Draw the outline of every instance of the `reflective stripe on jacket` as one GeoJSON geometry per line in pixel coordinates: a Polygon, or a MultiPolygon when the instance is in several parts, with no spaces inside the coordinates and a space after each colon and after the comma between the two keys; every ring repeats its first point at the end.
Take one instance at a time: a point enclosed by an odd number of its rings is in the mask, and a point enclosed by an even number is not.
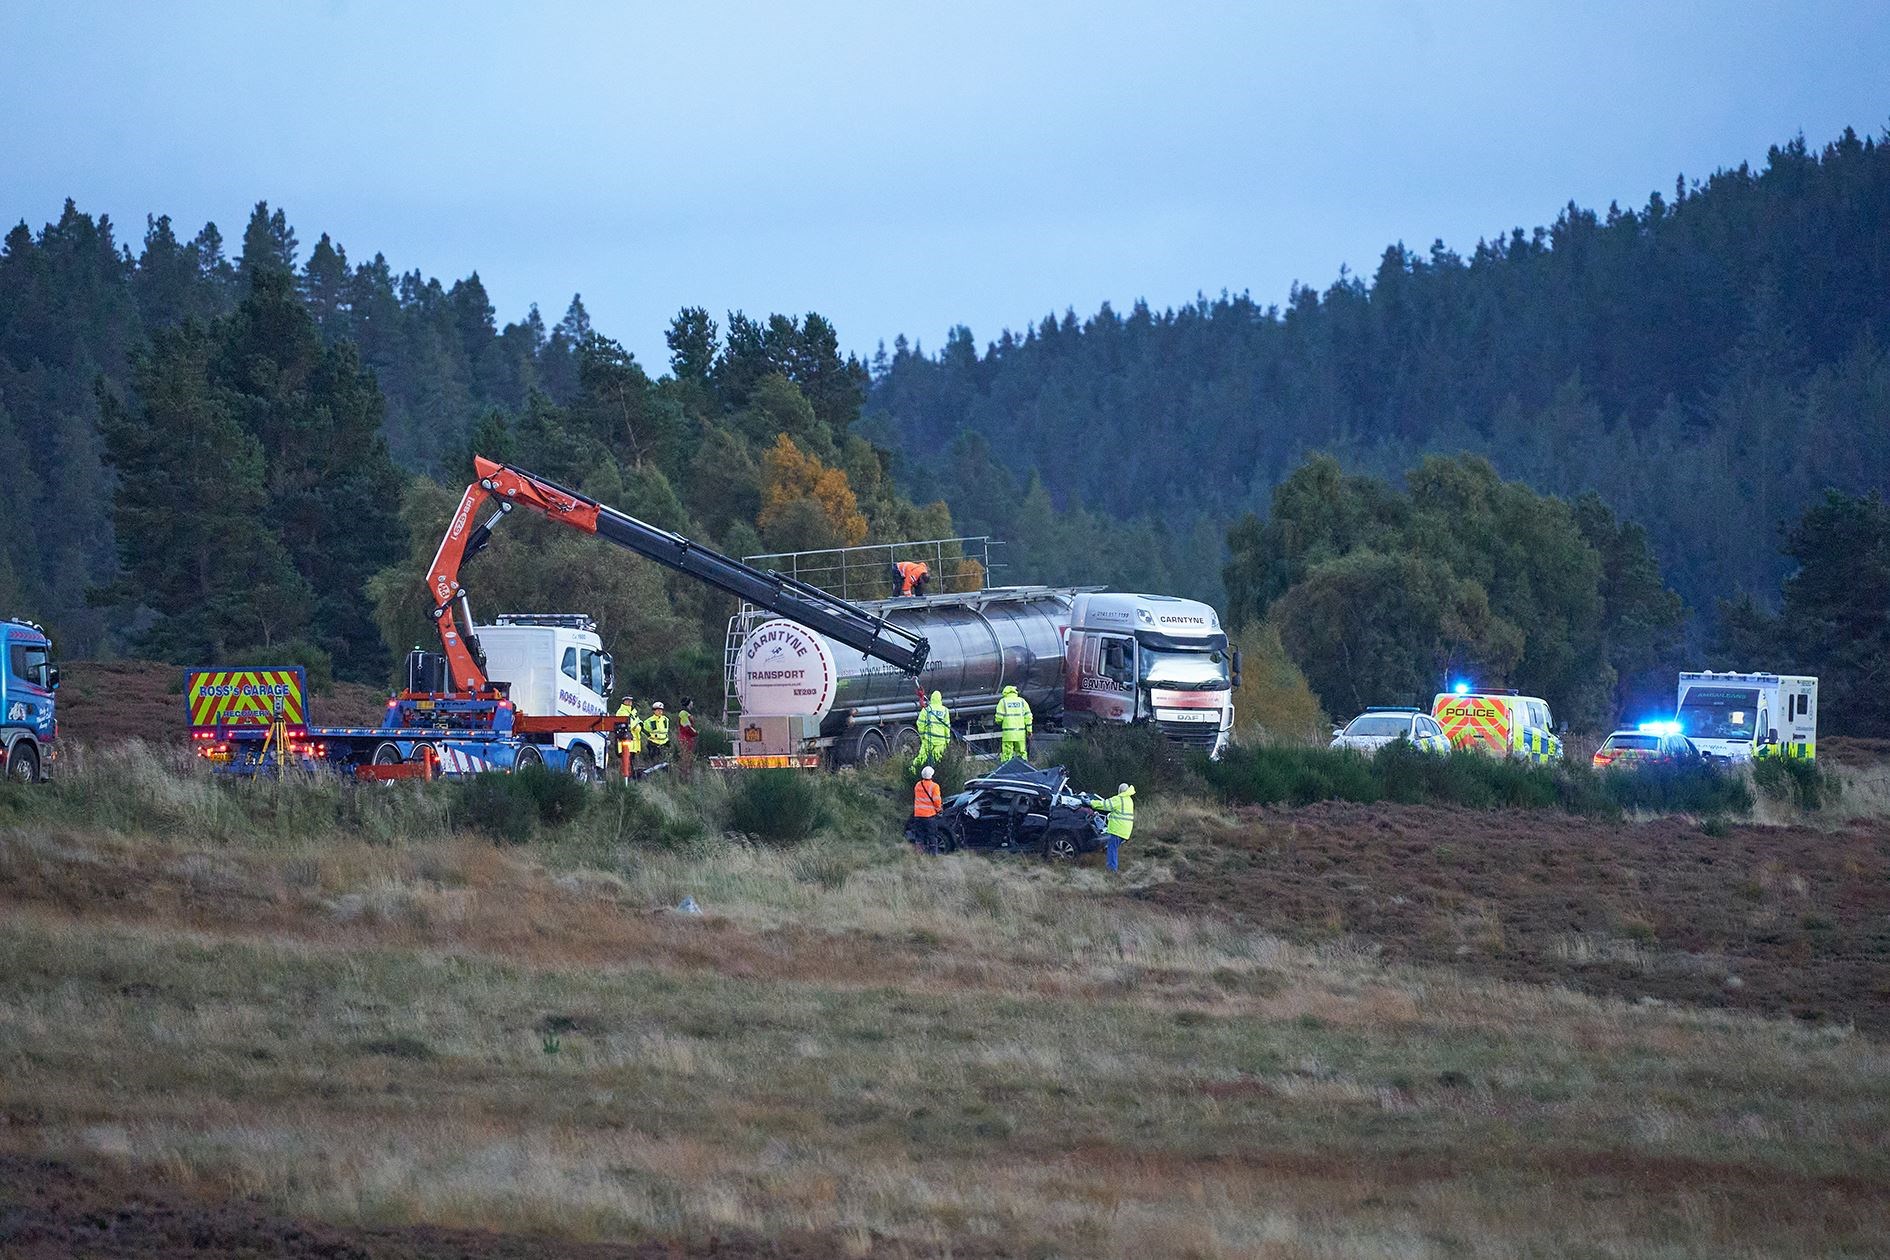
{"type": "Polygon", "coordinates": [[[923,736],[940,740],[949,740],[951,733],[949,710],[941,706],[928,705],[919,712],[916,724],[918,732],[923,736]]]}
{"type": "Polygon", "coordinates": [[[643,726],[651,744],[659,746],[667,744],[669,737],[669,719],[666,713],[653,713],[644,720],[643,726]]]}
{"type": "Polygon", "coordinates": [[[942,797],[941,790],[935,780],[920,779],[915,785],[914,790],[913,817],[923,818],[936,816],[942,808],[942,797]]]}
{"type": "Polygon", "coordinates": [[[1006,692],[999,700],[996,710],[996,718],[1000,730],[1007,733],[1021,731],[1029,734],[1034,728],[1034,715],[1029,703],[1013,690],[1006,692]]]}

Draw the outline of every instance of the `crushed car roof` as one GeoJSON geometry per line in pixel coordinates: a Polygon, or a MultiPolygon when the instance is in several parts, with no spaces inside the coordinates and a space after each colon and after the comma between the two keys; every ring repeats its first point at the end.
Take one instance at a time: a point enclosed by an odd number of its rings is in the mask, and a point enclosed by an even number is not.
{"type": "Polygon", "coordinates": [[[1037,769],[1021,758],[1014,758],[1001,764],[992,772],[967,781],[966,788],[998,786],[1015,786],[1048,793],[1057,793],[1065,784],[1068,778],[1066,769],[1060,766],[1037,769]]]}

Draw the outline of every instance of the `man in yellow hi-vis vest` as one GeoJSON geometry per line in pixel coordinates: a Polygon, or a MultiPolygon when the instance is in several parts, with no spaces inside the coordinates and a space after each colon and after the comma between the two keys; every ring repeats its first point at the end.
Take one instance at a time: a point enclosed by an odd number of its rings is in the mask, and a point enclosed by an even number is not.
{"type": "Polygon", "coordinates": [[[1027,743],[1028,737],[1034,730],[1034,716],[1031,706],[1019,693],[1016,685],[1005,685],[997,704],[995,714],[1001,737],[1000,750],[1000,762],[1015,758],[1024,759],[1028,756],[1027,743]]]}
{"type": "Polygon", "coordinates": [[[923,765],[936,764],[948,747],[951,736],[950,712],[944,703],[941,691],[935,690],[930,693],[929,702],[920,710],[915,723],[920,742],[917,752],[911,763],[911,770],[916,774],[923,765]]]}
{"type": "Polygon", "coordinates": [[[652,703],[652,711],[643,722],[643,733],[650,760],[654,764],[666,759],[670,735],[670,720],[661,701],[652,703]]]}
{"type": "Polygon", "coordinates": [[[622,732],[616,743],[622,779],[627,782],[635,777],[635,760],[637,753],[641,751],[641,719],[634,701],[629,695],[624,695],[613,716],[621,722],[622,732]]]}
{"type": "Polygon", "coordinates": [[[1121,844],[1131,838],[1133,827],[1135,788],[1127,782],[1120,784],[1117,795],[1100,802],[1097,807],[1106,812],[1107,854],[1107,869],[1113,872],[1118,870],[1118,855],[1121,844]]]}

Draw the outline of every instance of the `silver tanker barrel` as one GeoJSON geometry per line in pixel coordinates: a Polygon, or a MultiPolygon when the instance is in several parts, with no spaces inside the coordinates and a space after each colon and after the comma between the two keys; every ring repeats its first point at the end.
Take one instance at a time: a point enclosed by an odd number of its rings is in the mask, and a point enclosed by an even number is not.
{"type": "Polygon", "coordinates": [[[833,749],[835,762],[872,761],[907,739],[924,694],[938,689],[957,719],[989,717],[1004,686],[1015,685],[1043,721],[1057,716],[1064,700],[1064,645],[1074,593],[1056,588],[1022,587],[862,603],[862,607],[926,638],[931,644],[926,666],[918,680],[785,621],[769,620],[749,628],[730,659],[737,662],[744,744],[767,745],[768,752],[803,746],[815,738],[833,749]]]}

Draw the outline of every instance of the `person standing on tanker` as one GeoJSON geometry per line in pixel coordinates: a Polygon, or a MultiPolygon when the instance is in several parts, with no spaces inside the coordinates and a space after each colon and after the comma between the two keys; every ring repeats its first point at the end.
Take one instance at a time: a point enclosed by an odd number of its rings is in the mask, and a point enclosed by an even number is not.
{"type": "Polygon", "coordinates": [[[928,564],[921,561],[901,561],[892,563],[894,585],[900,596],[923,596],[930,576],[928,564]]]}
{"type": "Polygon", "coordinates": [[[921,766],[935,763],[946,751],[952,734],[950,712],[944,703],[941,691],[935,690],[930,693],[929,702],[920,710],[915,724],[920,741],[919,748],[911,764],[911,769],[916,772],[921,766]]]}
{"type": "Polygon", "coordinates": [[[1027,739],[1034,731],[1034,714],[1030,705],[1019,693],[1016,686],[1007,684],[1003,688],[995,713],[1001,736],[1000,763],[1014,759],[1028,759],[1027,739]]]}
{"type": "Polygon", "coordinates": [[[912,824],[909,830],[914,847],[927,852],[934,850],[938,815],[943,807],[941,790],[935,780],[933,766],[927,765],[923,769],[914,789],[912,824]]]}
{"type": "Polygon", "coordinates": [[[632,697],[625,694],[614,714],[621,726],[621,736],[616,740],[621,776],[627,783],[635,777],[635,760],[637,753],[641,751],[641,718],[632,697]]]}
{"type": "Polygon", "coordinates": [[[1120,846],[1132,836],[1135,788],[1126,782],[1120,784],[1116,795],[1101,802],[1097,807],[1106,812],[1107,854],[1107,869],[1112,872],[1118,871],[1118,857],[1120,846]]]}

